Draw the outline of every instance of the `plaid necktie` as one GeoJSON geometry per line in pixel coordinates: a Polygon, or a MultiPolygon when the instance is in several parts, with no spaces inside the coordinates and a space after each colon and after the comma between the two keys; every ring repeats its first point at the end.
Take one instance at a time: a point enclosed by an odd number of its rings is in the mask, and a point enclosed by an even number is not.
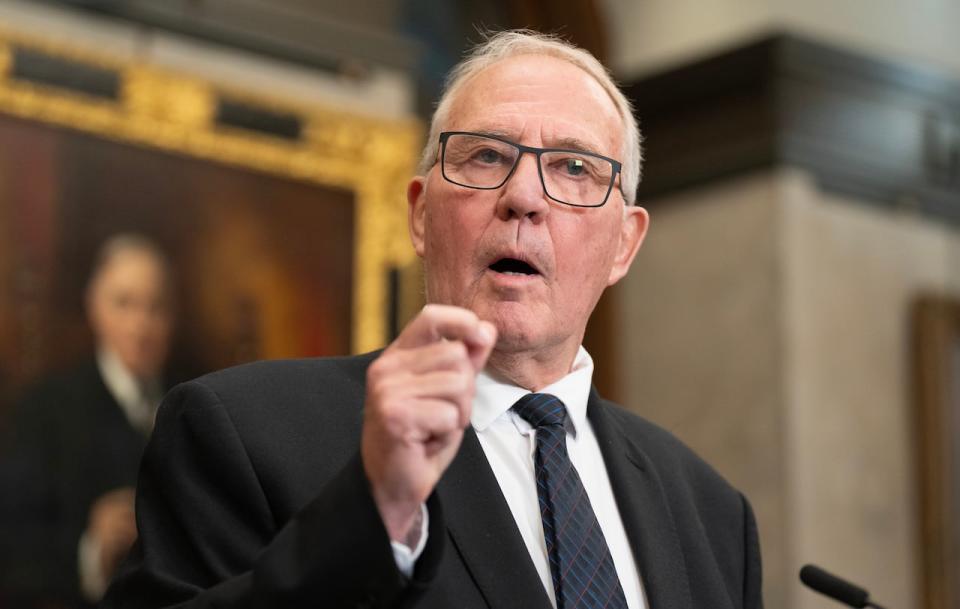
{"type": "Polygon", "coordinates": [[[535,472],[540,510],[558,609],[625,609],[627,605],[609,550],[581,480],[568,455],[564,422],[567,416],[565,405],[554,395],[532,393],[521,398],[512,408],[536,430],[535,472]]]}

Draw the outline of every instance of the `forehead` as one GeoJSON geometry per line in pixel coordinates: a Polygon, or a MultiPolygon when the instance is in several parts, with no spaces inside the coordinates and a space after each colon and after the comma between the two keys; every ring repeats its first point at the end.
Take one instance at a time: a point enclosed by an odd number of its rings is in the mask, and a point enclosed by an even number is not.
{"type": "Polygon", "coordinates": [[[546,147],[562,145],[564,141],[574,140],[583,142],[596,152],[619,158],[622,148],[623,123],[612,99],[596,79],[585,71],[563,59],[542,55],[522,55],[503,60],[486,68],[465,82],[455,94],[445,129],[454,130],[491,132],[506,136],[525,144],[546,147]]]}
{"type": "Polygon", "coordinates": [[[133,285],[139,285],[160,286],[166,278],[163,263],[150,252],[136,249],[120,250],[113,254],[105,261],[95,277],[97,285],[115,287],[133,285]]]}

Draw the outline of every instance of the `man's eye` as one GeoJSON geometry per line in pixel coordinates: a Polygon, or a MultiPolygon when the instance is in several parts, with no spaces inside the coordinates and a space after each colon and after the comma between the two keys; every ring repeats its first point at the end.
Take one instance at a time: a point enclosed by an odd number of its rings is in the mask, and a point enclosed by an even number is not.
{"type": "Polygon", "coordinates": [[[578,158],[568,158],[565,162],[565,172],[571,176],[578,176],[582,175],[587,171],[587,167],[583,160],[578,158]]]}
{"type": "Polygon", "coordinates": [[[568,178],[580,178],[592,176],[596,174],[596,168],[584,158],[575,156],[558,158],[550,163],[552,170],[558,172],[560,176],[568,178]]]}
{"type": "Polygon", "coordinates": [[[504,160],[504,156],[499,152],[493,149],[488,148],[480,150],[474,154],[474,158],[484,163],[491,164],[502,162],[504,160]]]}

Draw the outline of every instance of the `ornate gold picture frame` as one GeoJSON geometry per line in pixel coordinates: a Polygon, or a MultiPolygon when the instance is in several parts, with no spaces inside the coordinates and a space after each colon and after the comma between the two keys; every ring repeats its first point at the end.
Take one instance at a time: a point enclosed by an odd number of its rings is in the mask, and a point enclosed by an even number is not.
{"type": "MultiPolygon", "coordinates": [[[[0,30],[0,117],[10,117],[137,148],[210,163],[220,166],[345,193],[352,204],[352,215],[349,258],[351,266],[349,351],[362,353],[387,343],[402,295],[398,295],[397,269],[409,268],[414,259],[406,227],[405,187],[414,170],[422,128],[415,120],[383,120],[251,94],[146,64],[113,59],[104,55],[0,30]],[[87,76],[83,83],[76,77],[79,72],[87,76]]],[[[16,257],[11,240],[0,235],[0,279],[15,274],[16,257]]],[[[0,230],[18,230],[0,205],[0,230]]],[[[0,318],[0,342],[4,342],[4,321],[0,318]]],[[[0,356],[19,357],[23,355],[0,352],[0,356]]]]}

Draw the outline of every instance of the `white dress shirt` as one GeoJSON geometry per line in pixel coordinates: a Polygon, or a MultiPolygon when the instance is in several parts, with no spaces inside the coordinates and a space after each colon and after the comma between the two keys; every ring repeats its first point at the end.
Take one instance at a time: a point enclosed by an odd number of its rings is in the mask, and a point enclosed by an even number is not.
{"type": "Polygon", "coordinates": [[[148,436],[152,430],[157,410],[162,397],[162,387],[159,380],[140,381],[125,367],[114,353],[106,349],[101,349],[97,355],[97,365],[105,386],[120,406],[131,426],[148,436]]]}
{"type": "MultiPolygon", "coordinates": [[[[482,372],[478,377],[471,422],[553,606],[556,602],[544,537],[534,474],[535,430],[510,408],[528,391],[482,372]]],[[[570,458],[580,476],[609,548],[629,609],[642,609],[646,607],[640,575],[626,534],[596,437],[587,416],[587,403],[592,382],[593,360],[581,346],[569,374],[537,392],[553,394],[567,406],[567,446],[570,458]]]]}

